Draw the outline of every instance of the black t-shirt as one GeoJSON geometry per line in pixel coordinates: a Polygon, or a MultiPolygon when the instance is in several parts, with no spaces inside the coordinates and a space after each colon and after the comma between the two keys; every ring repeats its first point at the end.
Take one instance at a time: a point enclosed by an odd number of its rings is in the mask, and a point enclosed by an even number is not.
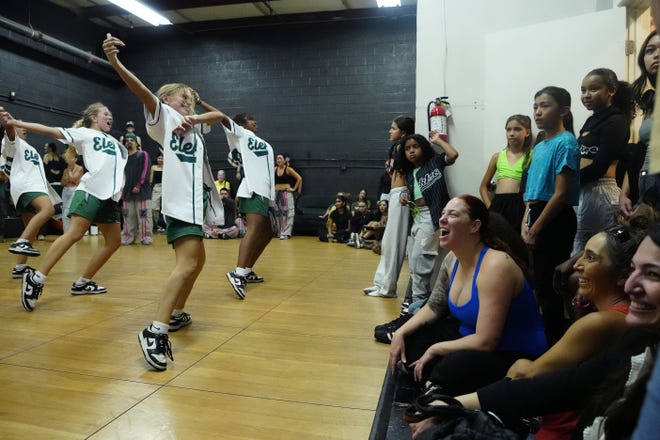
{"type": "Polygon", "coordinates": [[[330,219],[334,222],[336,226],[338,231],[340,230],[344,230],[348,229],[348,223],[351,218],[351,214],[346,208],[342,214],[336,209],[330,213],[330,219]]]}
{"type": "Polygon", "coordinates": [[[594,181],[602,177],[613,162],[622,158],[630,136],[630,123],[617,107],[611,106],[606,109],[589,117],[582,128],[577,140],[580,146],[580,154],[582,159],[593,159],[593,163],[580,170],[580,181],[581,185],[594,181]]]}

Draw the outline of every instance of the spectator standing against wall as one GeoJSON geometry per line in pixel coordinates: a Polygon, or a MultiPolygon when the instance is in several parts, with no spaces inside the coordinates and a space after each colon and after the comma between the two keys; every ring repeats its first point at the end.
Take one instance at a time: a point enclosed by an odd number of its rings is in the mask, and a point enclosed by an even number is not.
{"type": "Polygon", "coordinates": [[[121,136],[119,140],[124,144],[125,142],[126,135],[131,134],[135,135],[137,140],[137,145],[138,149],[141,149],[142,143],[140,136],[139,136],[135,133],[135,129],[134,122],[132,121],[127,121],[126,123],[125,130],[125,134],[121,136]]]}
{"type": "Polygon", "coordinates": [[[61,157],[57,151],[56,143],[50,142],[44,145],[45,153],[43,157],[43,162],[47,180],[59,194],[61,194],[62,188],[60,183],[63,171],[66,166],[65,160],[61,157]]]}
{"type": "Polygon", "coordinates": [[[69,209],[76,189],[84,173],[83,167],[77,164],[78,156],[74,148],[69,148],[65,151],[64,156],[67,166],[62,173],[61,186],[62,184],[62,212],[63,232],[67,231],[70,225],[69,209]]]}
{"type": "Polygon", "coordinates": [[[124,144],[128,151],[128,158],[125,170],[125,183],[122,193],[123,204],[122,209],[123,218],[122,245],[132,245],[138,235],[142,245],[151,245],[153,241],[153,220],[151,210],[151,185],[148,180],[149,168],[150,164],[148,154],[144,151],[138,149],[138,139],[135,134],[129,133],[124,136],[124,144]]]}
{"type": "Polygon", "coordinates": [[[291,236],[293,227],[295,212],[295,208],[294,193],[299,192],[302,185],[302,178],[293,168],[289,166],[283,154],[278,154],[276,157],[275,177],[274,178],[276,195],[275,204],[275,216],[278,228],[280,240],[288,240],[291,236]]]}
{"type": "Polygon", "coordinates": [[[162,186],[163,164],[163,154],[160,152],[156,158],[156,163],[151,166],[149,183],[150,181],[152,188],[151,204],[153,223],[153,228],[158,232],[165,232],[165,221],[161,218],[162,196],[162,186]]]}

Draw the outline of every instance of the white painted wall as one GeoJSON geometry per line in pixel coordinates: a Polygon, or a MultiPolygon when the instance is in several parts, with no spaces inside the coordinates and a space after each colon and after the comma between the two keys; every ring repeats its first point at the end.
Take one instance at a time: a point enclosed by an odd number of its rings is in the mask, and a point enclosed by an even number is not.
{"type": "MultiPolygon", "coordinates": [[[[497,148],[505,146],[503,128],[496,139],[486,139],[486,122],[491,112],[498,112],[498,102],[486,103],[487,72],[509,68],[513,70],[526,69],[530,78],[539,77],[539,84],[552,85],[553,72],[562,68],[555,62],[542,66],[524,65],[520,60],[529,52],[544,53],[543,44],[536,45],[534,40],[521,42],[520,47],[505,47],[499,57],[494,56],[493,49],[487,45],[487,36],[497,34],[504,40],[508,31],[537,24],[544,28],[545,23],[616,8],[615,1],[589,0],[499,0],[418,0],[417,27],[417,71],[416,114],[418,132],[426,131],[426,108],[429,101],[438,96],[449,96],[453,111],[449,127],[450,142],[460,151],[460,157],[456,164],[446,170],[451,195],[469,193],[478,195],[478,187],[489,158],[497,148]],[[485,63],[498,63],[497,69],[485,63]]],[[[552,29],[556,34],[544,35],[542,40],[556,42],[556,47],[569,49],[582,32],[592,32],[581,27],[578,19],[568,21],[575,24],[562,32],[552,29]]],[[[618,8],[622,18],[618,29],[601,26],[600,31],[609,35],[613,33],[621,40],[622,49],[625,36],[625,11],[618,8]]],[[[531,117],[532,96],[536,90],[511,90],[510,93],[528,103],[528,107],[515,112],[527,112],[531,117]]],[[[579,99],[579,87],[583,76],[591,66],[575,77],[575,84],[571,92],[575,106],[581,106],[579,99]]],[[[618,74],[622,71],[625,57],[621,49],[621,57],[610,65],[618,74]]],[[[576,121],[577,130],[582,125],[583,119],[576,121]]],[[[602,49],[597,45],[591,50],[598,52],[602,49]]],[[[573,63],[570,57],[566,62],[573,63]]]]}

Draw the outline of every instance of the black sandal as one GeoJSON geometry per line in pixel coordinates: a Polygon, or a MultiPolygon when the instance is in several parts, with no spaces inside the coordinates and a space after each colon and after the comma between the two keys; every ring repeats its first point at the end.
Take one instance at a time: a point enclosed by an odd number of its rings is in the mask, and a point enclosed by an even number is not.
{"type": "Polygon", "coordinates": [[[430,392],[421,396],[412,404],[407,407],[403,416],[404,420],[409,423],[416,423],[428,418],[436,416],[453,416],[463,414],[465,410],[462,404],[453,397],[435,392],[430,392]],[[435,405],[431,403],[435,401],[442,401],[447,405],[435,405]]]}

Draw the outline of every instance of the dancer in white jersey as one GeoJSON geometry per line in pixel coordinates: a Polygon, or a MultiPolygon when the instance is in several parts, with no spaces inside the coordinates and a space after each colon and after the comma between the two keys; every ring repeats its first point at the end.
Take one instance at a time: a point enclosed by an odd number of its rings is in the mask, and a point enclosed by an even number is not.
{"type": "Polygon", "coordinates": [[[202,227],[206,213],[218,213],[208,220],[214,224],[224,224],[222,205],[215,187],[201,130],[202,124],[212,124],[220,122],[224,115],[199,99],[197,93],[184,83],[164,84],[155,95],[132,73],[118,59],[119,48],[125,46],[123,42],[108,33],[102,45],[107,59],[128,87],[143,103],[147,131],[150,137],[162,146],[164,158],[162,181],[162,212],[166,220],[167,230],[167,241],[172,245],[176,255],[176,263],[165,284],[155,317],[151,324],[137,335],[147,363],[156,370],[167,370],[167,357],[174,360],[167,332],[176,331],[190,324],[193,320],[183,309],[194,284],[205,263],[205,253],[202,227]],[[202,114],[194,114],[195,102],[210,111],[202,114]]]}
{"type": "MultiPolygon", "coordinates": [[[[32,247],[31,243],[37,236],[39,230],[54,214],[54,205],[61,202],[61,198],[47,181],[41,157],[35,149],[25,141],[26,137],[26,130],[12,127],[4,135],[0,133],[2,140],[1,154],[4,164],[2,171],[9,177],[11,197],[25,227],[19,239],[10,245],[9,252],[18,254],[16,265],[12,270],[12,278],[22,278],[23,274],[28,269],[27,260],[29,256],[39,256],[40,252],[32,247]]],[[[1,127],[0,132],[5,131],[1,127]]],[[[4,111],[1,106],[0,111],[4,111]]]]}
{"type": "Polygon", "coordinates": [[[105,241],[89,261],[80,278],[72,284],[71,295],[98,294],[107,292],[106,288],[90,280],[121,245],[120,230],[120,215],[117,203],[121,194],[124,178],[124,168],[127,158],[127,151],[118,141],[108,134],[112,126],[113,118],[108,108],[103,103],[93,103],[83,113],[83,118],[76,122],[73,128],[57,128],[13,119],[7,112],[0,113],[0,120],[5,127],[22,128],[41,135],[54,138],[76,149],[77,153],[82,155],[87,172],[82,178],[72,200],[69,212],[71,219],[70,228],[53,243],[46,253],[37,271],[27,269],[23,275],[21,296],[22,304],[26,311],[33,311],[49,272],[64,254],[78,241],[82,238],[92,223],[96,223],[105,241]]]}
{"type": "Polygon", "coordinates": [[[240,300],[244,299],[246,292],[246,283],[259,283],[265,281],[252,270],[256,262],[272,238],[272,228],[269,213],[269,208],[275,199],[274,166],[274,155],[273,150],[269,143],[260,138],[255,134],[258,128],[257,122],[252,115],[242,113],[235,116],[232,120],[226,117],[222,121],[230,149],[230,156],[236,156],[235,152],[240,153],[244,175],[237,192],[239,212],[245,214],[247,222],[247,232],[240,242],[237,266],[235,270],[226,274],[227,278],[240,300]]]}

